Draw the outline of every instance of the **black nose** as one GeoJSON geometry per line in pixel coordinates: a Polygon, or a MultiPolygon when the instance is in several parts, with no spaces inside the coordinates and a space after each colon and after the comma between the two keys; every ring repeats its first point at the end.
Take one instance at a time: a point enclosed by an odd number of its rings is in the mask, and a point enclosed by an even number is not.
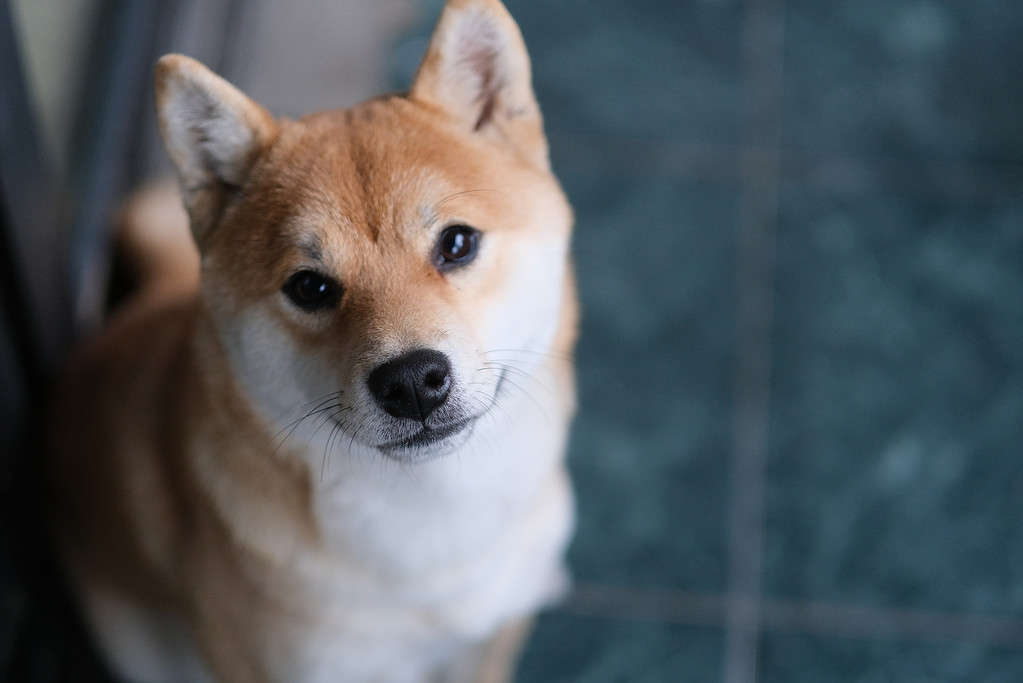
{"type": "Polygon", "coordinates": [[[369,389],[381,408],[394,417],[415,419],[423,422],[448,396],[451,384],[450,363],[445,355],[435,350],[420,349],[391,360],[375,368],[368,377],[369,389]]]}

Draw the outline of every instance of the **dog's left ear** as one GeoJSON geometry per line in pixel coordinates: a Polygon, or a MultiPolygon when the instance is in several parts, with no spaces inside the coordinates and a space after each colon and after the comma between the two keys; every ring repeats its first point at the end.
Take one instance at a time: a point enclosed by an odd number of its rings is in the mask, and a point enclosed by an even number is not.
{"type": "Polygon", "coordinates": [[[161,58],[156,64],[155,81],[158,120],[165,146],[177,169],[184,201],[190,217],[194,236],[200,248],[218,221],[227,199],[244,184],[256,160],[277,134],[278,124],[268,112],[229,83],[198,62],[182,55],[171,54],[161,58]]]}
{"type": "Polygon", "coordinates": [[[511,145],[530,162],[545,169],[549,168],[548,153],[541,115],[532,87],[529,57],[518,26],[499,0],[448,0],[411,88],[411,98],[439,108],[449,114],[467,131],[511,145]]]}

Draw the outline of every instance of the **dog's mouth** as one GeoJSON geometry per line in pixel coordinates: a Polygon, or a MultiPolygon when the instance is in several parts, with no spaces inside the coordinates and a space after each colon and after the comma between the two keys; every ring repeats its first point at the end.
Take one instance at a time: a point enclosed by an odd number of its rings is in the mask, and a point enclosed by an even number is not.
{"type": "Polygon", "coordinates": [[[400,452],[423,449],[441,443],[461,432],[470,429],[476,418],[474,417],[435,427],[425,426],[413,435],[405,438],[379,445],[377,448],[386,454],[396,454],[400,452]]]}

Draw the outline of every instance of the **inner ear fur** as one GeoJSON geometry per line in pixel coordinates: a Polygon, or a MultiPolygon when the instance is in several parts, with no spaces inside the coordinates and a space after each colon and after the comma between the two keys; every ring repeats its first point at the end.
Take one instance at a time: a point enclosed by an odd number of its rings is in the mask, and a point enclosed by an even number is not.
{"type": "Polygon", "coordinates": [[[532,88],[530,62],[519,28],[499,0],[449,0],[446,4],[410,91],[411,98],[442,110],[454,118],[465,131],[511,145],[532,163],[544,168],[548,168],[548,154],[540,110],[532,88]]]}
{"type": "Polygon", "coordinates": [[[218,220],[229,197],[245,183],[258,156],[277,136],[278,124],[267,111],[229,83],[195,60],[181,55],[163,56],[156,64],[155,79],[156,102],[159,126],[165,147],[176,168],[183,198],[197,243],[201,244],[218,220]]]}

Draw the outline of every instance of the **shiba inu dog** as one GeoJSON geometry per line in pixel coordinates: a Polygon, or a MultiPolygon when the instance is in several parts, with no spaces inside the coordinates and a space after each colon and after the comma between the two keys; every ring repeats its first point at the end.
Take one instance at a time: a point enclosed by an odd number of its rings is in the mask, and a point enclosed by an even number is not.
{"type": "Polygon", "coordinates": [[[125,243],[141,273],[141,290],[71,362],[57,391],[52,423],[54,522],[61,557],[103,651],[123,681],[503,681],[532,614],[564,591],[563,553],[573,526],[572,495],[562,456],[574,401],[571,355],[576,331],[576,301],[569,252],[572,212],[551,168],[525,46],[515,23],[498,0],[449,0],[410,91],[298,120],[279,120],[200,64],[180,55],[165,56],[156,66],[157,108],[163,139],[175,164],[192,239],[159,197],[142,197],[128,213],[125,243]]]}

